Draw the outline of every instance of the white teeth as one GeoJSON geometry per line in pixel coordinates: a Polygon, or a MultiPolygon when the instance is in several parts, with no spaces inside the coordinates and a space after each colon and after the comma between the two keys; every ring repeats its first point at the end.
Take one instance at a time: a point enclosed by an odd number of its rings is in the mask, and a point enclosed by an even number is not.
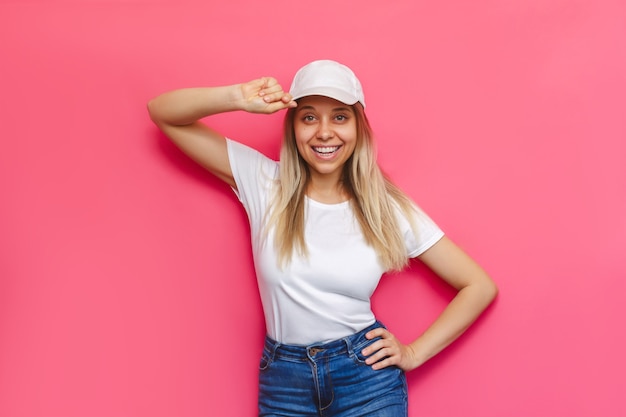
{"type": "Polygon", "coordinates": [[[339,146],[334,146],[332,147],[313,147],[314,151],[318,153],[323,153],[325,154],[332,153],[339,149],[339,146]]]}

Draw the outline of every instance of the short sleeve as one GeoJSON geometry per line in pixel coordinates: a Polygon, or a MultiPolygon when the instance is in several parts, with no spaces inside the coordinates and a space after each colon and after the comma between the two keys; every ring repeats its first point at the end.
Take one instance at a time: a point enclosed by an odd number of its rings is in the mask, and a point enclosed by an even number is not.
{"type": "Polygon", "coordinates": [[[278,174],[278,163],[272,160],[256,150],[233,140],[227,138],[227,145],[229,161],[235,182],[237,187],[234,191],[247,212],[252,225],[258,225],[267,209],[270,196],[271,189],[278,174]]]}
{"type": "Polygon", "coordinates": [[[400,216],[400,226],[405,238],[405,243],[407,250],[407,255],[411,258],[417,257],[427,250],[440,240],[444,235],[442,229],[419,207],[414,204],[414,214],[413,218],[415,229],[413,229],[409,220],[404,216],[400,216]]]}

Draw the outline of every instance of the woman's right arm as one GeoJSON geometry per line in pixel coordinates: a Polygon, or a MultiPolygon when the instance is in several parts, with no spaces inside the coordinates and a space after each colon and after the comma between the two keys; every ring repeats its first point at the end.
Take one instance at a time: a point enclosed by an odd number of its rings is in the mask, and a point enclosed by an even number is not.
{"type": "Polygon", "coordinates": [[[239,110],[255,113],[272,113],[296,105],[289,94],[285,92],[274,78],[265,77],[245,83],[228,86],[189,88],[167,92],[151,100],[148,104],[148,110],[151,118],[158,127],[185,153],[198,163],[231,186],[236,187],[229,161],[225,137],[202,123],[200,119],[214,114],[239,110]]]}

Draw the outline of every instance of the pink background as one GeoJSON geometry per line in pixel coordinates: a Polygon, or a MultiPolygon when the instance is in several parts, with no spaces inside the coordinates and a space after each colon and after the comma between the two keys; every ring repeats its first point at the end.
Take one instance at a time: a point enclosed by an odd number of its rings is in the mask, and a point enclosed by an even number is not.
{"type": "MultiPolygon", "coordinates": [[[[330,58],[345,62],[359,74],[366,92],[369,116],[379,139],[381,164],[443,228],[490,272],[501,288],[499,299],[455,345],[409,376],[410,416],[623,416],[625,360],[626,224],[626,6],[622,0],[397,1],[329,0],[314,1],[193,1],[187,0],[2,1],[0,7],[0,198],[0,417],[255,416],[257,367],[263,334],[263,324],[250,255],[246,217],[230,190],[182,156],[151,124],[145,108],[147,100],[165,90],[187,86],[228,84],[271,74],[287,87],[296,68],[313,59],[330,58]]],[[[415,338],[451,298],[452,292],[419,265],[404,273],[384,279],[373,302],[381,319],[405,342],[415,338]]],[[[282,114],[269,116],[231,114],[214,117],[213,126],[276,157],[282,114]]]]}

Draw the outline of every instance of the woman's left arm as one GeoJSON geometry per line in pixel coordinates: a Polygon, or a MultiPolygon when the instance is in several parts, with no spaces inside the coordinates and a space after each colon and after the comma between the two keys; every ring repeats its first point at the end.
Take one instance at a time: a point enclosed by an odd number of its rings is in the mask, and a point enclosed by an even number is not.
{"type": "Polygon", "coordinates": [[[418,367],[441,351],[456,339],[471,325],[496,297],[498,290],[495,284],[485,271],[469,256],[451,240],[445,236],[419,257],[433,272],[457,290],[457,294],[434,322],[426,330],[423,334],[410,344],[405,345],[400,342],[387,330],[380,328],[368,332],[367,337],[371,339],[379,336],[382,338],[366,348],[362,353],[368,357],[366,362],[372,365],[373,369],[381,369],[391,365],[395,365],[406,371],[411,370],[418,367]]]}

